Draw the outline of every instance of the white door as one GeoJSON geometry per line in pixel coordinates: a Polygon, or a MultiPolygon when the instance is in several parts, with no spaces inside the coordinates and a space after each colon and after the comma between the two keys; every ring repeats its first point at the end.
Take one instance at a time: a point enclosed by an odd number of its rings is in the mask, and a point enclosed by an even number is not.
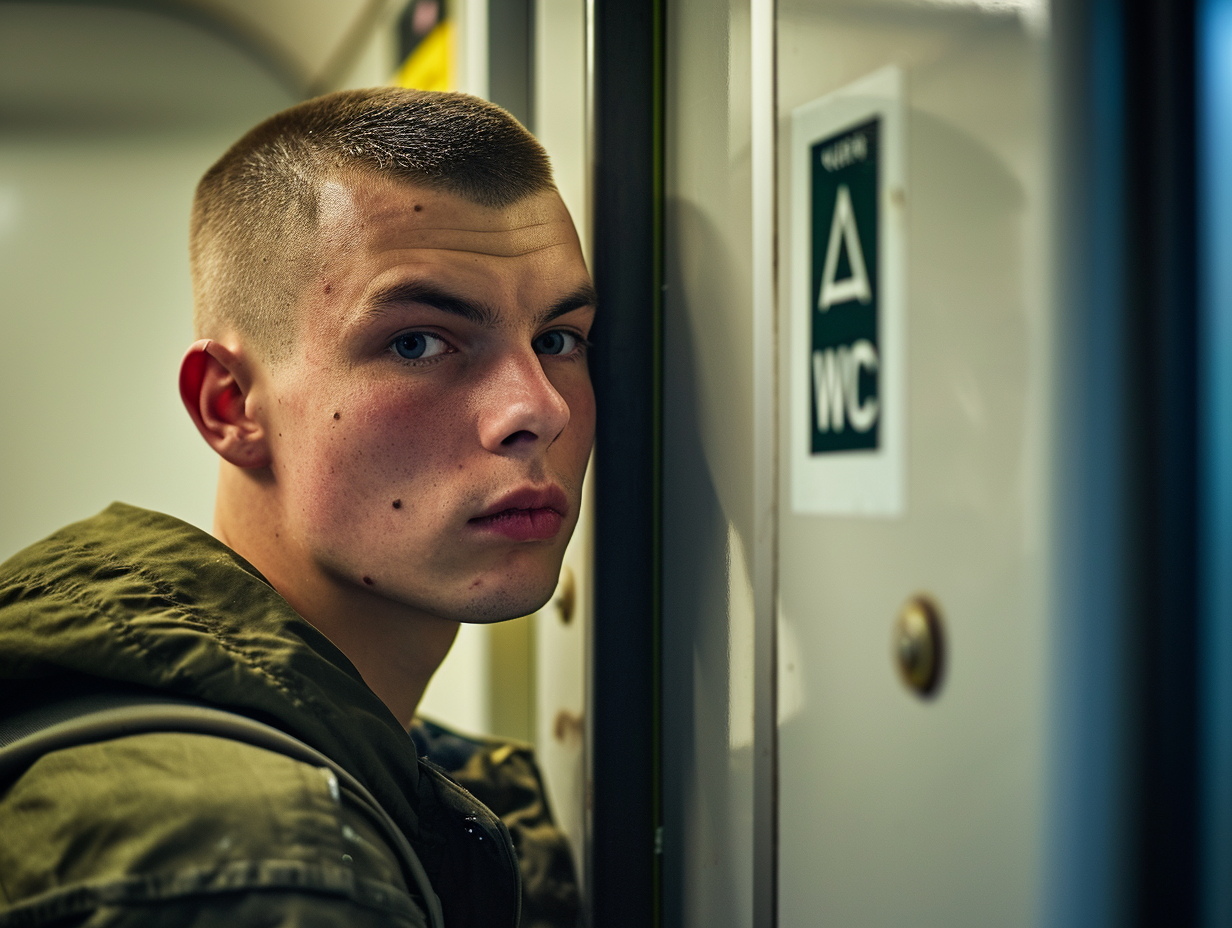
{"type": "MultiPolygon", "coordinates": [[[[1050,197],[1045,18],[1038,4],[1007,2],[850,3],[839,0],[780,0],[777,12],[780,434],[778,516],[779,922],[783,927],[1028,926],[1041,921],[1047,744],[1050,373],[1053,369],[1048,238],[1050,197]],[[845,427],[868,426],[868,399],[880,383],[881,450],[823,449],[794,461],[790,443],[809,432],[817,396],[809,328],[791,322],[830,326],[836,313],[863,313],[858,286],[842,290],[855,308],[817,306],[818,294],[796,283],[812,253],[800,248],[792,211],[808,207],[810,177],[792,176],[792,112],[891,66],[899,74],[900,137],[882,142],[877,212],[882,234],[865,257],[881,320],[878,368],[867,366],[847,413],[863,402],[865,417],[845,427]],[[900,609],[919,593],[935,602],[944,630],[946,661],[936,692],[922,697],[899,678],[892,636],[900,609]],[[846,461],[841,483],[824,466],[813,474],[825,503],[811,506],[795,489],[803,466],[846,461]],[[901,496],[882,506],[875,499],[888,442],[901,496]],[[905,162],[895,185],[884,184],[893,144],[905,162]]],[[[856,275],[846,240],[829,281],[841,283],[856,275]]],[[[842,167],[854,154],[833,154],[829,164],[842,167]]]]}

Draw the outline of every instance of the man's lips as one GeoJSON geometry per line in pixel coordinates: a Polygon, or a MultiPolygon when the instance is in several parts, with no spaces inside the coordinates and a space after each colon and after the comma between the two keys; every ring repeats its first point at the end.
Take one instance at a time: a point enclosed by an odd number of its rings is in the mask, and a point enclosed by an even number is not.
{"type": "Polygon", "coordinates": [[[487,507],[482,514],[469,520],[468,524],[482,531],[489,531],[518,541],[545,540],[553,538],[558,532],[568,510],[568,499],[562,489],[554,485],[542,488],[528,488],[519,490],[505,496],[487,507]]]}

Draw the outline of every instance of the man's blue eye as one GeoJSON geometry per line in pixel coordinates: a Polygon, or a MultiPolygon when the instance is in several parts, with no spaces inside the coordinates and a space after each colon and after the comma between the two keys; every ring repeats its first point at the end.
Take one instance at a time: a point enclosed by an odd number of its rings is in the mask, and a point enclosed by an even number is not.
{"type": "Polygon", "coordinates": [[[537,353],[551,355],[558,355],[571,353],[578,346],[579,340],[578,336],[563,330],[554,330],[545,333],[534,340],[533,345],[537,353]]]}
{"type": "Polygon", "coordinates": [[[400,357],[410,360],[420,360],[444,353],[448,346],[443,339],[431,334],[423,332],[410,332],[399,336],[394,339],[392,346],[394,350],[400,357]]]}

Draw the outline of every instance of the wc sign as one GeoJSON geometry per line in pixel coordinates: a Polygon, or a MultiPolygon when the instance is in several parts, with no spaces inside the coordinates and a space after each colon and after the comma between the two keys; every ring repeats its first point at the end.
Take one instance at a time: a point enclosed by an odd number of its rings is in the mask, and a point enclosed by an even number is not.
{"type": "Polygon", "coordinates": [[[812,145],[812,248],[811,263],[814,310],[811,321],[811,453],[878,448],[880,408],[878,335],[878,143],[881,119],[874,119],[812,145]]]}
{"type": "Polygon", "coordinates": [[[792,505],[795,512],[852,515],[898,515],[904,508],[905,353],[905,157],[901,71],[890,67],[794,111],[792,121],[791,306],[790,385],[792,505]]]}

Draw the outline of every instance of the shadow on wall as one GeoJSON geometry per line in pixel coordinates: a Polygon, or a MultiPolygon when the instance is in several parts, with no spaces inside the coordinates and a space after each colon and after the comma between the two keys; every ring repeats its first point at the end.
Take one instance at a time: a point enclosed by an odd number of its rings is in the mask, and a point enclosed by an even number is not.
{"type": "MultiPolygon", "coordinates": [[[[731,662],[752,662],[752,653],[732,653],[733,612],[746,604],[730,602],[729,524],[736,516],[725,511],[702,432],[723,411],[705,408],[699,359],[704,354],[712,364],[746,354],[750,348],[733,343],[736,335],[718,314],[748,284],[740,280],[739,259],[725,260],[726,240],[701,210],[682,200],[668,202],[666,224],[671,239],[694,256],[707,255],[705,276],[690,275],[677,251],[671,251],[666,276],[664,394],[665,466],[663,533],[664,618],[662,659],[664,856],[665,924],[723,924],[748,907],[746,873],[714,874],[713,868],[733,859],[732,849],[751,846],[751,809],[743,806],[752,789],[752,745],[733,746],[731,727],[731,662]],[[693,320],[707,319],[707,307],[714,322],[704,333],[695,332],[693,320]],[[699,872],[709,872],[702,886],[697,882],[699,872]]],[[[719,462],[740,473],[742,461],[719,462]]],[[[733,411],[732,425],[749,421],[733,411]]]]}

